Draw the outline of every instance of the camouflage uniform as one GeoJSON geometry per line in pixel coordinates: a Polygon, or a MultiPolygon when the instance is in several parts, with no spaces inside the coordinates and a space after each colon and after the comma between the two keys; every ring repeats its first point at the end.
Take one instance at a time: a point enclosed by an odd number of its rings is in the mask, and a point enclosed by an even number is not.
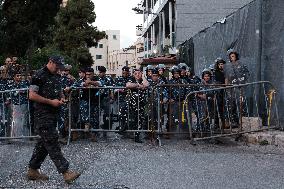
{"type": "MultiPolygon", "coordinates": [[[[37,170],[40,169],[41,165],[47,156],[48,155],[56,166],[59,173],[65,173],[68,169],[69,163],[63,156],[58,140],[58,133],[56,129],[56,124],[57,126],[59,108],[54,107],[50,105],[34,102],[34,114],[35,124],[36,130],[40,137],[38,140],[34,150],[33,149],[33,154],[29,163],[29,168],[37,170]]],[[[58,100],[62,98],[62,87],[61,83],[60,76],[56,74],[52,74],[47,67],[45,67],[36,72],[32,79],[30,90],[37,92],[41,96],[48,99],[58,99],[58,100]]],[[[52,57],[52,61],[60,62],[58,57],[52,57]]]]}
{"type": "MultiPolygon", "coordinates": [[[[120,131],[124,131],[127,129],[128,119],[128,105],[126,100],[127,94],[127,89],[115,89],[114,93],[118,103],[118,107],[119,123],[119,128],[116,129],[119,129],[120,131]]],[[[115,87],[126,87],[126,83],[130,81],[131,79],[131,77],[130,76],[126,77],[120,76],[121,77],[117,77],[115,81],[115,87]]]]}
{"type": "MultiPolygon", "coordinates": [[[[111,95],[113,94],[113,90],[112,89],[108,89],[104,88],[106,89],[100,89],[100,108],[102,112],[103,110],[103,129],[111,129],[112,125],[112,119],[111,121],[112,116],[111,109],[111,104],[113,100],[111,95]],[[110,122],[110,127],[109,124],[109,120],[110,122]]],[[[102,87],[112,87],[114,86],[114,82],[112,78],[107,76],[103,76],[105,77],[99,77],[99,81],[101,82],[102,87]]]]}
{"type": "Polygon", "coordinates": [[[150,117],[149,121],[151,126],[152,126],[152,130],[153,128],[157,129],[158,123],[158,116],[160,116],[160,126],[162,126],[163,117],[164,111],[164,104],[161,103],[164,102],[165,102],[167,98],[167,91],[166,87],[160,87],[157,85],[161,85],[165,84],[164,81],[159,79],[157,82],[154,82],[153,80],[149,83],[148,102],[150,102],[149,107],[149,112],[148,114],[150,117]],[[159,106],[159,110],[158,112],[158,108],[159,106]]]}
{"type": "MultiPolygon", "coordinates": [[[[68,116],[68,104],[65,104],[60,107],[60,109],[58,123],[58,129],[60,133],[61,137],[65,137],[67,133],[66,132],[65,123],[66,125],[66,120],[68,116]]],[[[65,75],[63,75],[62,77],[61,75],[61,80],[62,88],[63,90],[68,87],[71,87],[74,82],[69,78],[65,75]]],[[[63,92],[65,98],[68,98],[68,93],[63,92]]]]}
{"type": "Polygon", "coordinates": [[[174,126],[181,127],[181,123],[182,107],[183,102],[186,96],[187,88],[182,86],[177,86],[175,87],[176,84],[187,84],[186,81],[180,78],[173,78],[169,80],[169,84],[170,84],[173,86],[168,89],[168,100],[173,102],[169,102],[168,115],[168,124],[167,129],[176,130],[176,128],[171,127],[174,126]]]}
{"type": "MultiPolygon", "coordinates": [[[[93,129],[98,129],[99,127],[99,111],[100,113],[99,106],[99,89],[98,89],[95,87],[88,87],[80,90],[82,91],[81,93],[80,110],[80,114],[81,124],[87,124],[87,123],[91,125],[93,129]]],[[[97,81],[100,79],[97,77],[95,77],[91,80],[93,81],[97,81]]],[[[82,84],[83,87],[84,83],[84,81],[82,84]]]]}
{"type": "MultiPolygon", "coordinates": [[[[147,103],[147,90],[135,89],[130,89],[126,99],[127,105],[129,109],[129,112],[131,112],[131,116],[126,120],[129,121],[130,129],[137,130],[145,129],[146,127],[147,122],[145,114],[145,110],[147,103]]],[[[138,84],[143,84],[143,80],[137,80],[134,78],[133,78],[128,82],[138,84]]],[[[135,134],[135,141],[137,140],[141,140],[139,138],[139,134],[137,131],[135,134]]]]}

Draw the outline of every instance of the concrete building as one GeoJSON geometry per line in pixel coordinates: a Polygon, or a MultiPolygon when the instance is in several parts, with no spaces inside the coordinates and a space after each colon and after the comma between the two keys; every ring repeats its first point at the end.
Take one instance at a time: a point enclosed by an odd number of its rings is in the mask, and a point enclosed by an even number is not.
{"type": "Polygon", "coordinates": [[[137,32],[144,38],[145,54],[145,58],[162,54],[176,54],[176,47],[183,42],[193,36],[200,31],[203,30],[218,21],[222,22],[222,18],[223,18],[235,11],[241,7],[252,1],[253,0],[177,0],[144,0],[137,6],[141,14],[143,10],[143,21],[142,32],[137,32]]]}
{"type": "Polygon", "coordinates": [[[143,60],[144,54],[143,40],[142,38],[138,38],[136,42],[131,46],[128,48],[126,48],[109,52],[108,57],[107,68],[108,72],[107,73],[113,76],[120,76],[121,74],[121,70],[123,66],[127,66],[131,68],[132,71],[135,68],[139,68],[143,60]]]}
{"type": "Polygon", "coordinates": [[[106,33],[106,38],[102,39],[98,42],[97,46],[90,48],[89,50],[93,58],[94,62],[93,69],[94,67],[95,73],[98,73],[98,68],[99,66],[103,66],[107,67],[109,61],[108,59],[110,54],[114,51],[116,51],[120,49],[120,31],[118,30],[107,30],[106,33]]]}

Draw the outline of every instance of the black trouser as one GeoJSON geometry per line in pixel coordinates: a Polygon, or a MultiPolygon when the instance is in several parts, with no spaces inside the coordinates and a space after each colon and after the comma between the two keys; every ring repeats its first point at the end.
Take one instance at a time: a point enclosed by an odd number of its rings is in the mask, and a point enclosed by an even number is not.
{"type": "Polygon", "coordinates": [[[37,133],[41,138],[38,140],[33,152],[31,159],[29,163],[29,167],[33,169],[39,169],[44,161],[47,155],[49,155],[51,159],[54,163],[59,173],[63,173],[67,171],[69,166],[69,165],[68,161],[64,158],[58,141],[58,134],[56,130],[56,125],[57,119],[55,115],[52,116],[47,116],[46,115],[44,119],[35,118],[35,125],[37,129],[37,133]]]}

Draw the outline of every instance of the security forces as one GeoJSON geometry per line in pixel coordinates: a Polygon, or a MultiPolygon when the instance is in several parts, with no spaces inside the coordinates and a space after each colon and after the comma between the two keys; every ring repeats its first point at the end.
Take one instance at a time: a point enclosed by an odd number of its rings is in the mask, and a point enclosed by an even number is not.
{"type": "Polygon", "coordinates": [[[56,130],[57,116],[60,106],[65,103],[62,97],[62,86],[60,82],[60,77],[57,73],[60,67],[64,66],[63,59],[59,56],[52,56],[45,67],[36,72],[32,79],[32,82],[30,88],[30,92],[29,99],[35,102],[34,107],[35,107],[34,111],[35,125],[38,133],[40,137],[38,140],[29,163],[29,169],[27,175],[28,179],[33,180],[47,180],[49,177],[43,174],[38,171],[48,154],[51,159],[56,167],[58,172],[63,174],[64,180],[69,183],[78,178],[80,174],[76,172],[69,171],[69,165],[68,161],[64,158],[58,141],[58,134],[56,130]]]}
{"type": "Polygon", "coordinates": [[[115,83],[115,87],[124,87],[124,89],[115,89],[114,92],[115,97],[117,101],[119,110],[118,109],[119,119],[119,127],[115,129],[120,130],[120,134],[122,134],[123,131],[127,130],[128,120],[129,113],[128,111],[128,107],[126,99],[127,95],[127,89],[125,89],[126,85],[127,82],[131,81],[131,77],[129,71],[129,67],[125,66],[122,69],[122,76],[116,78],[115,83]]]}
{"type": "MultiPolygon", "coordinates": [[[[126,88],[130,89],[130,93],[128,97],[127,98],[127,103],[129,108],[129,112],[131,112],[133,116],[131,116],[131,117],[133,121],[133,128],[131,129],[140,130],[146,127],[147,121],[146,123],[145,109],[147,102],[147,88],[149,84],[147,80],[143,80],[142,70],[138,69],[134,69],[133,78],[126,84],[126,88]]],[[[135,132],[135,142],[141,143],[140,134],[139,132],[135,132]]]]}
{"type": "Polygon", "coordinates": [[[21,74],[19,70],[16,70],[14,74],[14,82],[10,85],[10,90],[13,90],[18,89],[18,91],[15,91],[11,93],[12,105],[12,117],[13,121],[11,127],[11,136],[27,136],[29,135],[28,114],[29,109],[28,108],[28,93],[26,89],[29,88],[29,82],[21,79],[21,74]]]}
{"type": "Polygon", "coordinates": [[[152,128],[153,129],[157,129],[158,123],[158,116],[161,115],[161,121],[162,121],[164,110],[164,103],[166,103],[167,99],[167,91],[165,86],[159,86],[165,84],[163,80],[160,79],[159,72],[157,68],[154,68],[152,71],[151,83],[150,81],[149,86],[148,101],[150,102],[149,107],[150,113],[148,114],[150,117],[150,124],[152,128]]]}
{"type": "Polygon", "coordinates": [[[173,66],[171,69],[172,77],[173,78],[169,80],[169,84],[174,85],[170,87],[168,90],[168,94],[169,108],[168,115],[169,113],[168,128],[166,129],[175,129],[175,128],[171,126],[180,126],[181,122],[180,123],[181,119],[182,112],[180,111],[175,111],[178,110],[182,110],[182,103],[185,97],[186,92],[186,88],[183,86],[179,86],[177,85],[186,84],[185,80],[181,79],[180,76],[181,71],[178,66],[173,66]]]}
{"type": "MultiPolygon", "coordinates": [[[[61,71],[61,82],[64,96],[66,97],[64,98],[68,98],[70,90],[70,88],[73,84],[75,80],[75,79],[70,73],[71,68],[72,70],[72,66],[67,64],[66,64],[62,70],[61,71]]],[[[60,142],[66,143],[67,141],[64,139],[67,135],[66,122],[68,114],[67,105],[68,104],[63,104],[60,108],[58,124],[58,128],[60,136],[60,142]]]]}
{"type": "Polygon", "coordinates": [[[243,84],[247,82],[250,75],[249,71],[246,65],[245,65],[240,61],[239,60],[239,55],[236,51],[232,50],[230,50],[229,53],[229,58],[231,63],[226,65],[225,70],[226,85],[227,84],[234,84],[232,85],[239,84],[243,84]]]}
{"type": "MultiPolygon", "coordinates": [[[[0,126],[0,136],[5,136],[6,126],[6,114],[5,116],[6,111],[5,111],[6,109],[5,105],[6,97],[6,96],[3,92],[0,97],[0,120],[1,118],[0,123],[1,123],[0,126]],[[3,108],[4,106],[5,108],[3,108]]],[[[2,74],[1,73],[0,84],[0,91],[4,91],[7,90],[8,86],[7,80],[5,78],[4,79],[2,74]]]]}
{"type": "MultiPolygon", "coordinates": [[[[83,86],[81,98],[82,98],[80,106],[81,123],[85,126],[85,129],[87,132],[90,128],[97,129],[99,128],[99,111],[100,113],[99,106],[99,90],[97,87],[101,86],[101,84],[98,77],[94,76],[94,69],[92,68],[87,68],[86,71],[86,78],[82,85],[83,86]]],[[[98,133],[95,132],[91,133],[91,140],[94,142],[98,141],[97,140],[97,134],[98,133]]]]}
{"type": "Polygon", "coordinates": [[[151,65],[147,65],[146,70],[146,78],[149,83],[151,80],[152,70],[153,72],[154,67],[151,65]]]}
{"type": "MultiPolygon", "coordinates": [[[[113,102],[114,101],[113,90],[107,89],[107,87],[112,87],[114,86],[114,82],[112,78],[107,76],[106,75],[106,69],[104,66],[100,66],[98,67],[99,75],[99,80],[101,83],[101,87],[104,87],[104,89],[100,89],[100,107],[103,112],[103,120],[104,124],[103,125],[103,129],[111,129],[112,125],[111,114],[111,105],[113,102]]],[[[104,132],[104,133],[106,137],[106,132],[104,132]]]]}
{"type": "MultiPolygon", "coordinates": [[[[247,82],[250,75],[249,71],[246,65],[245,65],[240,61],[239,60],[239,55],[236,51],[232,50],[229,50],[228,54],[229,54],[230,63],[226,64],[225,71],[225,83],[228,84],[238,85],[239,84],[243,84],[247,82]]],[[[242,97],[243,93],[241,88],[240,90],[228,91],[227,92],[227,103],[229,107],[229,112],[231,115],[231,122],[233,127],[238,127],[239,125],[239,115],[237,114],[241,114],[243,112],[243,108],[242,110],[240,106],[238,109],[238,104],[245,103],[238,100],[243,99],[242,97]]]]}
{"type": "Polygon", "coordinates": [[[156,67],[157,71],[158,69],[159,75],[159,79],[162,80],[166,85],[168,83],[167,78],[165,76],[166,66],[163,64],[158,64],[156,67]]]}

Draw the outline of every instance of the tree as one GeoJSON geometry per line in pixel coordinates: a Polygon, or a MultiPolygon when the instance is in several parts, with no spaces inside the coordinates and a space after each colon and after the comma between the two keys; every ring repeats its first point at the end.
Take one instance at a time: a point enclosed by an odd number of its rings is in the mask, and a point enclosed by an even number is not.
{"type": "Polygon", "coordinates": [[[12,54],[18,56],[24,57],[25,56],[29,57],[36,49],[44,47],[49,42],[45,40],[50,38],[46,37],[51,35],[50,28],[55,22],[54,18],[56,15],[60,7],[61,0],[4,0],[2,12],[3,14],[1,20],[2,44],[1,54],[12,54]]]}
{"type": "Polygon", "coordinates": [[[79,66],[92,66],[93,62],[91,55],[88,48],[95,46],[97,41],[101,39],[105,36],[105,32],[98,31],[97,27],[91,25],[95,22],[96,16],[94,10],[94,3],[90,0],[69,0],[66,7],[62,7],[58,13],[56,20],[56,30],[54,38],[54,46],[67,55],[72,58],[75,64],[79,66]]]}

